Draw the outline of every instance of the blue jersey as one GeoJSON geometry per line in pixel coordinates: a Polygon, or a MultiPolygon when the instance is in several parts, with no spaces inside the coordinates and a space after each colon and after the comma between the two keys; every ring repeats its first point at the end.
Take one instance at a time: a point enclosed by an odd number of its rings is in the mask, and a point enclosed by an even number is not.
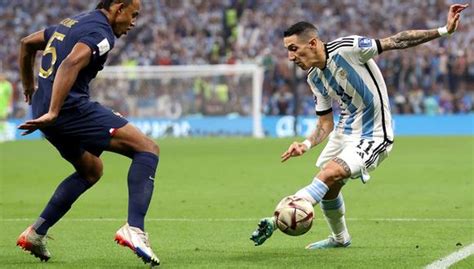
{"type": "Polygon", "coordinates": [[[33,115],[37,117],[47,112],[50,104],[53,83],[58,69],[62,62],[70,53],[75,45],[79,42],[83,43],[91,48],[92,54],[89,65],[81,70],[66,99],[61,110],[81,106],[89,101],[89,83],[103,67],[109,51],[113,48],[115,40],[114,34],[105,14],[98,10],[89,12],[65,19],[57,25],[49,27],[44,31],[44,38],[48,41],[43,53],[38,81],[38,88],[33,99],[33,115]]]}

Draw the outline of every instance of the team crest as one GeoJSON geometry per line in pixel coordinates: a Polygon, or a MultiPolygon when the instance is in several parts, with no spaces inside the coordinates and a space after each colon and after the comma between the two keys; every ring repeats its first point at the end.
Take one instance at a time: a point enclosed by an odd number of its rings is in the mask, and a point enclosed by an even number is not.
{"type": "Polygon", "coordinates": [[[368,48],[372,46],[372,40],[368,38],[364,37],[360,38],[359,37],[358,44],[359,48],[368,48]]]}
{"type": "Polygon", "coordinates": [[[343,69],[342,69],[336,73],[338,74],[338,75],[340,79],[345,80],[347,79],[347,72],[343,69]]]}

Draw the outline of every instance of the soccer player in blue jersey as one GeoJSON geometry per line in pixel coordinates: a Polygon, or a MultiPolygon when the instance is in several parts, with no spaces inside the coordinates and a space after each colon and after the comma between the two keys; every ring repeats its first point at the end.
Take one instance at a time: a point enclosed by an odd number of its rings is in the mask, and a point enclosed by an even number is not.
{"type": "MultiPolygon", "coordinates": [[[[306,249],[320,249],[346,247],[351,244],[351,237],[347,229],[345,219],[345,207],[341,189],[350,178],[360,178],[365,183],[369,178],[369,172],[377,167],[388,155],[392,147],[393,133],[386,85],[380,71],[372,58],[384,51],[409,48],[455,32],[459,24],[460,14],[468,5],[455,4],[450,6],[446,26],[429,30],[408,30],[383,39],[373,39],[355,35],[341,38],[326,44],[319,39],[316,27],[309,22],[299,22],[289,28],[284,34],[284,45],[288,51],[288,58],[302,69],[308,71],[307,81],[314,95],[316,112],[319,118],[314,132],[303,142],[293,142],[281,156],[282,162],[294,157],[300,156],[330,137],[316,163],[320,170],[309,185],[297,191],[295,195],[306,199],[314,205],[319,203],[332,232],[328,239],[309,244],[306,249]],[[337,100],[341,108],[341,113],[338,123],[334,126],[332,107],[332,100],[337,100]]],[[[274,217],[262,219],[250,238],[257,246],[263,244],[272,234],[276,226],[274,217]]]]}
{"type": "Polygon", "coordinates": [[[129,203],[127,223],[117,231],[115,238],[118,243],[131,249],[142,259],[153,266],[159,264],[159,260],[151,248],[147,234],[144,230],[144,219],[150,203],[154,186],[154,179],[158,161],[159,148],[155,142],[147,137],[125,119],[96,102],[89,101],[89,83],[103,67],[109,52],[114,47],[115,39],[125,34],[134,27],[141,8],[140,0],[102,0],[95,10],[64,19],[58,24],[27,36],[21,40],[20,58],[19,62],[25,100],[32,105],[33,119],[25,122],[19,126],[25,135],[39,129],[50,143],[54,145],[64,159],[71,163],[75,171],[59,185],[36,222],[25,230],[18,238],[17,245],[44,261],[48,260],[51,256],[46,247],[46,235],[49,229],[66,214],[76,200],[102,177],[103,166],[100,156],[103,151],[111,151],[133,159],[128,174],[129,203]],[[38,87],[35,91],[33,73],[35,53],[42,50],[43,54],[38,79],[38,87]]]}

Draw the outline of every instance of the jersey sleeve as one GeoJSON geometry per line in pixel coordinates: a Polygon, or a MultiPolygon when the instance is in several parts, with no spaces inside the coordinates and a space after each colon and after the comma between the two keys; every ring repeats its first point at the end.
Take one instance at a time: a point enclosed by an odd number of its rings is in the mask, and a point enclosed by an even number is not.
{"type": "Polygon", "coordinates": [[[382,50],[380,42],[378,39],[373,39],[365,37],[359,36],[355,36],[355,43],[352,52],[357,60],[361,63],[365,63],[370,59],[382,53],[382,50]]]}
{"type": "Polygon", "coordinates": [[[331,112],[332,110],[332,99],[329,94],[327,90],[323,84],[320,79],[319,79],[310,71],[308,76],[307,78],[307,82],[311,89],[313,93],[316,114],[319,116],[327,114],[331,112]]]}
{"type": "Polygon", "coordinates": [[[57,25],[55,25],[47,27],[44,31],[44,38],[46,41],[50,41],[49,40],[56,30],[57,29],[57,25]]]}
{"type": "Polygon", "coordinates": [[[321,116],[329,113],[332,112],[332,100],[330,96],[328,95],[324,96],[320,94],[313,94],[315,106],[316,115],[321,116]]]}
{"type": "Polygon", "coordinates": [[[113,46],[113,40],[106,34],[99,30],[95,30],[84,35],[77,41],[83,43],[90,47],[92,51],[92,60],[94,60],[102,56],[111,50],[113,46]]]}

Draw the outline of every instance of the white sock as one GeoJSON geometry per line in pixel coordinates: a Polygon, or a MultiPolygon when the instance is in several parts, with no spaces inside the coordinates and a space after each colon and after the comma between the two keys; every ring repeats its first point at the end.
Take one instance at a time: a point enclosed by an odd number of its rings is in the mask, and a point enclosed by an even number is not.
{"type": "Polygon", "coordinates": [[[313,204],[313,206],[319,203],[326,194],[329,189],[327,185],[322,181],[319,179],[315,177],[310,185],[307,186],[301,189],[295,193],[296,196],[304,198],[309,201],[313,204]]]}
{"type": "Polygon", "coordinates": [[[342,193],[339,193],[338,198],[331,200],[322,200],[321,207],[325,216],[329,226],[336,241],[341,243],[345,243],[350,240],[350,236],[347,229],[346,225],[345,216],[345,207],[343,198],[342,193]]]}

